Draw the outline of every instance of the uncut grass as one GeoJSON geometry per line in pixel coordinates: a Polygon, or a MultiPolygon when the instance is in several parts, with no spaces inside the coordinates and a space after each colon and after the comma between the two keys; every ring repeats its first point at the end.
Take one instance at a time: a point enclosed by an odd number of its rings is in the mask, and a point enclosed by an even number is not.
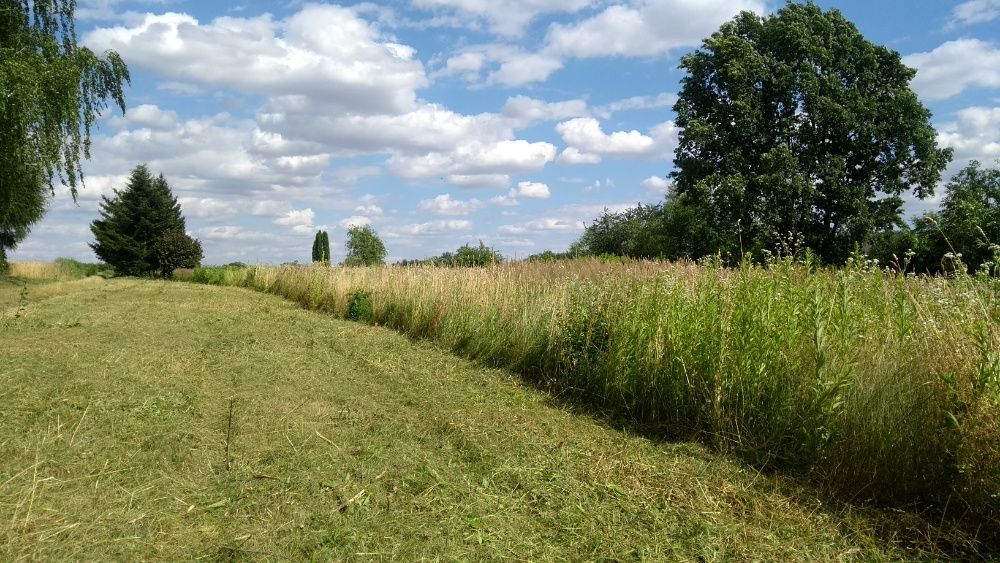
{"type": "Polygon", "coordinates": [[[195,271],[195,281],[241,285],[282,295],[307,307],[394,328],[414,337],[432,339],[484,365],[513,369],[558,394],[582,399],[599,409],[655,427],[662,436],[697,437],[720,451],[733,453],[757,466],[803,473],[851,500],[936,510],[961,521],[980,540],[996,546],[1000,525],[1000,378],[997,288],[984,280],[899,277],[860,268],[818,271],[787,261],[730,270],[691,264],[573,262],[550,264],[519,264],[486,269],[269,267],[195,271]]]}
{"type": "Polygon", "coordinates": [[[10,261],[7,277],[23,280],[58,280],[65,281],[100,275],[107,276],[111,274],[111,268],[106,265],[97,263],[84,263],[70,258],[58,258],[52,262],[28,261],[10,261]]]}
{"type": "Polygon", "coordinates": [[[823,504],[813,493],[780,476],[762,474],[694,445],[656,442],[571,413],[500,371],[486,370],[385,329],[361,327],[299,309],[280,299],[239,290],[136,280],[111,280],[96,286],[63,287],[62,295],[32,301],[21,316],[3,326],[0,340],[0,560],[247,559],[478,559],[887,560],[936,555],[937,531],[921,519],[823,504]],[[926,545],[902,543],[897,531],[911,528],[928,538],[926,545]]]}

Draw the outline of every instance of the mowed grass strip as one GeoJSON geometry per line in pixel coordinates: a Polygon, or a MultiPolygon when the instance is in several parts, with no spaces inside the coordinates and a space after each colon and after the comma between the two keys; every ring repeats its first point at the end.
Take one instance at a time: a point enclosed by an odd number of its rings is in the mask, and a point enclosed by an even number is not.
{"type": "Polygon", "coordinates": [[[762,474],[692,444],[656,442],[574,413],[504,372],[479,368],[427,343],[414,342],[392,331],[341,321],[301,309],[280,298],[240,289],[133,280],[85,280],[53,290],[33,285],[20,315],[0,318],[0,560],[261,559],[674,560],[886,560],[940,554],[941,533],[915,515],[855,509],[820,501],[811,490],[781,476],[762,474]],[[38,301],[30,292],[66,294],[38,301]]]}

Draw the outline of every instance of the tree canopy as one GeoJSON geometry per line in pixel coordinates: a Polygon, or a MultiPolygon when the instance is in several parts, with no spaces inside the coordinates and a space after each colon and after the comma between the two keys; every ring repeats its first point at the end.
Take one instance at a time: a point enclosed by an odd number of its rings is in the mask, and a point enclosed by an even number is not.
{"type": "Polygon", "coordinates": [[[162,174],[154,178],[146,165],[139,165],[132,171],[125,190],[116,190],[113,199],[103,195],[100,212],[101,218],[92,222],[91,230],[97,240],[89,245],[101,260],[113,266],[120,275],[144,275],[160,270],[160,264],[153,244],[165,234],[173,231],[184,233],[185,221],[181,213],[181,208],[162,174]]]}
{"type": "Polygon", "coordinates": [[[353,226],[348,229],[346,242],[345,243],[346,255],[343,265],[348,266],[371,266],[384,264],[387,253],[385,246],[372,227],[368,225],[362,226],[353,226]]]}
{"type": "Polygon", "coordinates": [[[839,262],[868,237],[899,222],[903,194],[911,191],[920,198],[930,196],[952,152],[937,147],[929,113],[908,85],[916,72],[902,64],[899,53],[869,42],[838,10],[825,11],[812,2],[790,3],[769,17],[743,12],[704,41],[701,48],[682,58],[681,66],[687,73],[674,108],[681,131],[672,175],[681,204],[694,208],[718,237],[716,249],[730,256],[774,247],[778,237],[795,235],[825,261],[839,262]]]}
{"type": "Polygon", "coordinates": [[[111,99],[124,113],[125,107],[123,85],[130,80],[127,67],[117,53],[110,51],[101,56],[77,45],[74,23],[75,0],[10,0],[0,6],[0,270],[4,269],[6,250],[14,248],[28,233],[29,228],[43,216],[48,197],[53,194],[56,182],[67,185],[75,199],[77,187],[84,181],[79,162],[90,157],[90,128],[111,99]]]}

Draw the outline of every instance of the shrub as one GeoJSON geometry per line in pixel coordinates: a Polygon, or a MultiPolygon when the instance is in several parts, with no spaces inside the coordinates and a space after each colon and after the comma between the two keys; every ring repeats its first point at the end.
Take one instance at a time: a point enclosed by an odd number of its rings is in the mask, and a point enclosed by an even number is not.
{"type": "Polygon", "coordinates": [[[152,248],[153,263],[157,266],[162,278],[169,278],[175,268],[193,268],[198,266],[203,256],[203,252],[200,242],[181,231],[168,231],[153,241],[152,248]]]}
{"type": "Polygon", "coordinates": [[[355,290],[348,294],[345,318],[349,320],[365,322],[370,323],[374,318],[374,312],[371,292],[366,290],[355,290]]]}

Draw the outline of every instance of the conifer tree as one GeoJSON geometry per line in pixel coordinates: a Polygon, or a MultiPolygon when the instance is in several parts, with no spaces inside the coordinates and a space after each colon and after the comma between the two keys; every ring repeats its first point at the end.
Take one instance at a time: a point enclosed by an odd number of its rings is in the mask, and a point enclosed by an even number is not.
{"type": "Polygon", "coordinates": [[[153,247],[155,241],[166,233],[172,231],[185,232],[185,222],[179,205],[162,174],[154,178],[145,164],[133,169],[125,190],[116,190],[113,198],[103,197],[100,210],[101,218],[92,222],[91,228],[96,240],[90,246],[101,260],[113,266],[119,275],[146,275],[158,270],[159,263],[153,247]]]}
{"type": "Polygon", "coordinates": [[[328,233],[327,231],[322,231],[322,238],[320,242],[320,257],[322,262],[329,265],[331,258],[330,243],[328,233]]]}
{"type": "Polygon", "coordinates": [[[328,233],[320,229],[315,235],[312,250],[312,261],[329,264],[330,260],[330,249],[328,233]]]}

